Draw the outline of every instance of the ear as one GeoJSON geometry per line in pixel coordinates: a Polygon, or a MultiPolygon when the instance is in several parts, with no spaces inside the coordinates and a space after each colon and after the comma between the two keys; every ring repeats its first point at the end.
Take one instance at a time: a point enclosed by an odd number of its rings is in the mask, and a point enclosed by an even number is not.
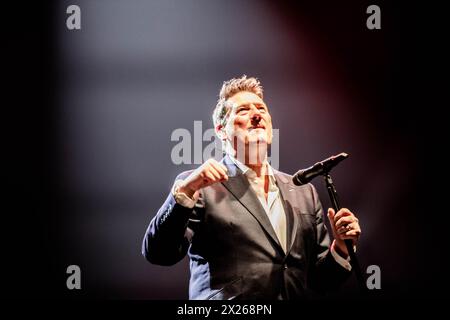
{"type": "Polygon", "coordinates": [[[222,140],[225,140],[227,136],[225,131],[223,125],[220,124],[215,127],[215,132],[218,137],[222,140]]]}

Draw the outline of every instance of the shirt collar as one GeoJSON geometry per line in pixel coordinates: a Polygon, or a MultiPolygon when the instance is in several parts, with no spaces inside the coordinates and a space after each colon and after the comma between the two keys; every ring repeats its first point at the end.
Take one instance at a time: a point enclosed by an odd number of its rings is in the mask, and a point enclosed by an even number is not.
{"type": "MultiPolygon", "coordinates": [[[[256,175],[255,171],[254,171],[243,163],[238,160],[233,156],[229,154],[229,157],[231,160],[236,166],[238,168],[241,170],[243,174],[249,177],[256,176],[256,175]]],[[[276,179],[275,178],[273,169],[267,161],[267,171],[269,176],[270,182],[271,185],[275,184],[276,179]]]]}

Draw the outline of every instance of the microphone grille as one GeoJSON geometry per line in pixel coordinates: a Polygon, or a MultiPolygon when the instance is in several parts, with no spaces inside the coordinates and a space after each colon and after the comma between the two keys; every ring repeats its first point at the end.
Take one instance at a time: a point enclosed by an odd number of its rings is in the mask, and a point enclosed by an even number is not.
{"type": "Polygon", "coordinates": [[[308,183],[310,181],[305,181],[304,177],[303,176],[303,172],[306,170],[302,169],[304,170],[299,170],[298,172],[294,174],[292,179],[294,184],[294,185],[299,186],[303,185],[308,183]]]}

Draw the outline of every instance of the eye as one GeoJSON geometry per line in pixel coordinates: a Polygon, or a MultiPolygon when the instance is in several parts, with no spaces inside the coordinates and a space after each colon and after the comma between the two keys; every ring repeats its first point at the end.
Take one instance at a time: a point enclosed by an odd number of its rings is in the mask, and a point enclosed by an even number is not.
{"type": "Polygon", "coordinates": [[[242,107],[237,110],[237,113],[240,114],[247,112],[249,109],[249,107],[245,106],[247,107],[242,107]]]}

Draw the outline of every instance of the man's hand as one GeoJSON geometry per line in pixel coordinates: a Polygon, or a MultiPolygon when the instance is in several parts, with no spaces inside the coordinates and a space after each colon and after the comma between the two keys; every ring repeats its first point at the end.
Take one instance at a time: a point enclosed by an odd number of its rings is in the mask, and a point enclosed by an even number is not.
{"type": "Polygon", "coordinates": [[[337,213],[331,208],[329,208],[327,216],[328,216],[332,230],[334,238],[333,246],[340,255],[346,258],[348,256],[348,252],[344,240],[351,239],[355,246],[361,233],[361,229],[358,220],[350,210],[345,208],[340,209],[337,213]]]}
{"type": "Polygon", "coordinates": [[[211,158],[204,163],[189,175],[179,186],[178,191],[185,193],[188,197],[192,198],[194,194],[201,189],[210,185],[220,182],[228,180],[227,172],[227,168],[223,165],[216,161],[215,159],[211,158]]]}

